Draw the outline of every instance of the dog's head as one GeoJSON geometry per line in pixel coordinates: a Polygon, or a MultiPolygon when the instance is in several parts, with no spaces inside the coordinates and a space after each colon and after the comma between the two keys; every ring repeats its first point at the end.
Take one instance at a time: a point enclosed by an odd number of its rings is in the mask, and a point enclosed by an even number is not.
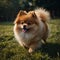
{"type": "Polygon", "coordinates": [[[37,17],[34,11],[31,11],[27,13],[26,11],[20,11],[17,16],[15,22],[14,20],[14,24],[17,24],[18,28],[21,28],[19,29],[23,32],[28,32],[36,30],[38,25],[37,18],[37,17]]]}

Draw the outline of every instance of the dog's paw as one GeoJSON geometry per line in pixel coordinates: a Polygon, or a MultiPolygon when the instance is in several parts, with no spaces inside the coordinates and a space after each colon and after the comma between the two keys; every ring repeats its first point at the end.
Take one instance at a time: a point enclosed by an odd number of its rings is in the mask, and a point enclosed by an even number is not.
{"type": "Polygon", "coordinates": [[[31,53],[35,50],[31,49],[33,48],[29,48],[28,52],[31,53]]]}

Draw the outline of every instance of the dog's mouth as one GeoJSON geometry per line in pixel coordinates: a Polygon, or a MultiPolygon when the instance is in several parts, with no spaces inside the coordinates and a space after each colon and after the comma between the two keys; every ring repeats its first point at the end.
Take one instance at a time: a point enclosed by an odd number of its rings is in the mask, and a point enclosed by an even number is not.
{"type": "Polygon", "coordinates": [[[29,28],[24,28],[23,27],[22,32],[24,32],[24,33],[29,31],[31,29],[29,28]]]}

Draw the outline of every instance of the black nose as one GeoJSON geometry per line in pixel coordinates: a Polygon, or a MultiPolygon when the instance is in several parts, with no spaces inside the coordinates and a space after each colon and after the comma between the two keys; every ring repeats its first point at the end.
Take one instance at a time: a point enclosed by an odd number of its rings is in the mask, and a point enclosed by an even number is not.
{"type": "Polygon", "coordinates": [[[24,25],[23,28],[26,28],[26,25],[24,25]]]}

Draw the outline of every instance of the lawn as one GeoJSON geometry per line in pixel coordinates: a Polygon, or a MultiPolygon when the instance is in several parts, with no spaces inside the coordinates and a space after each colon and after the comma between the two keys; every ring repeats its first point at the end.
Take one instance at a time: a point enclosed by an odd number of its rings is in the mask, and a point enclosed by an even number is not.
{"type": "Polygon", "coordinates": [[[53,19],[55,20],[51,20],[49,24],[50,28],[50,35],[48,39],[47,40],[47,44],[43,44],[40,50],[37,51],[31,54],[29,54],[25,48],[20,47],[20,46],[17,42],[14,37],[13,30],[13,25],[14,27],[13,22],[5,22],[1,23],[0,21],[0,60],[60,60],[60,25],[59,27],[60,23],[60,19],[53,19]]]}

